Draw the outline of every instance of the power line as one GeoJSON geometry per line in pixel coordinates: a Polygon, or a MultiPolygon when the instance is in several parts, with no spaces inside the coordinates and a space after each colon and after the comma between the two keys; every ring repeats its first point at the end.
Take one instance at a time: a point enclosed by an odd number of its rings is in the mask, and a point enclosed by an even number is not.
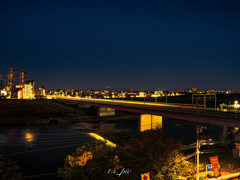
{"type": "Polygon", "coordinates": [[[19,154],[27,153],[40,151],[47,150],[55,149],[68,147],[73,146],[82,145],[82,143],[78,144],[75,144],[71,145],[61,146],[49,148],[35,150],[29,151],[20,152],[16,153],[6,154],[4,156],[14,155],[19,154]]]}
{"type": "MultiPolygon", "coordinates": [[[[85,143],[85,142],[89,142],[89,140],[85,140],[87,141],[81,141],[81,143],[76,144],[72,144],[72,143],[69,145],[55,147],[42,149],[27,151],[15,153],[7,154],[3,156],[6,156],[20,154],[34,152],[48,150],[62,148],[73,146],[81,145],[85,143]]],[[[181,149],[184,150],[185,150],[193,148],[194,145],[195,147],[195,143],[188,145],[181,149]]],[[[111,138],[111,140],[113,139],[117,139],[127,137],[133,136],[131,135],[127,135],[125,136],[121,136],[113,138],[111,138]]],[[[58,144],[58,143],[48,143],[43,144],[38,144],[41,145],[45,145],[58,144]]],[[[64,144],[65,143],[61,143],[59,144],[64,144]]],[[[108,140],[108,138],[105,139],[108,140]]],[[[71,142],[70,140],[69,144],[71,142]]],[[[68,143],[67,141],[66,143],[68,143]]],[[[36,145],[38,145],[37,143],[36,145]]]]}
{"type": "MultiPolygon", "coordinates": [[[[55,147],[42,149],[27,151],[15,153],[7,154],[3,155],[6,156],[20,154],[34,152],[41,151],[54,149],[63,148],[73,146],[81,145],[84,143],[77,143],[79,144],[74,144],[62,146],[55,147]]],[[[127,135],[126,137],[128,137],[127,135]]]]}
{"type": "Polygon", "coordinates": [[[180,160],[185,160],[191,157],[196,155],[196,152],[195,152],[191,154],[190,154],[180,160]]]}
{"type": "MultiPolygon", "coordinates": [[[[40,142],[58,142],[54,139],[59,139],[72,138],[70,137],[58,137],[56,138],[37,138],[40,139],[44,139],[55,140],[53,141],[37,141],[40,142]]],[[[75,138],[70,140],[89,140],[89,138],[83,137],[81,138],[75,138]]],[[[130,128],[126,130],[130,130],[129,132],[119,132],[122,133],[126,133],[137,132],[137,130],[133,130],[131,131],[130,129],[138,129],[136,128],[130,128]]],[[[102,133],[100,130],[100,132],[96,131],[96,132],[94,130],[93,133],[102,133]]],[[[151,125],[152,124],[147,124],[143,126],[141,127],[143,127],[151,125]]],[[[64,141],[70,141],[68,140],[60,140],[61,142],[64,141]]],[[[18,141],[7,141],[10,142],[20,142],[18,141]]],[[[93,131],[89,131],[89,132],[88,131],[84,133],[88,133],[89,133],[93,131]]],[[[21,138],[12,138],[15,139],[23,139],[21,138]]],[[[84,134],[84,136],[85,135],[86,135],[88,134],[84,134]]],[[[121,134],[119,137],[122,136],[121,134]]],[[[83,133],[80,134],[83,135],[83,134],[83,133]]],[[[52,135],[54,134],[49,134],[52,135]]],[[[61,134],[64,135],[66,134],[61,134]]]]}
{"type": "MultiPolygon", "coordinates": [[[[25,153],[41,151],[53,149],[68,147],[73,146],[81,145],[86,142],[89,142],[89,139],[83,138],[78,138],[80,139],[66,140],[60,142],[62,143],[54,143],[57,141],[44,141],[43,140],[43,144],[40,143],[42,142],[37,142],[36,145],[44,145],[59,144],[64,144],[69,143],[73,141],[79,140],[83,140],[84,141],[80,141],[82,142],[77,144],[72,144],[72,143],[69,145],[62,146],[49,148],[34,150],[21,152],[8,154],[4,155],[5,156],[10,155],[21,154],[25,153]],[[45,142],[54,142],[52,143],[44,143],[45,142]]],[[[127,137],[134,136],[132,135],[122,135],[115,137],[111,138],[111,140],[113,139],[117,139],[127,137]]],[[[193,148],[195,145],[195,143],[192,144],[187,146],[186,146],[181,150],[185,150],[193,148]]],[[[151,124],[148,124],[144,126],[148,126],[151,124]]],[[[133,132],[139,132],[137,131],[130,131],[133,132]]],[[[108,139],[107,137],[106,140],[108,139]]],[[[17,145],[19,145],[18,143],[17,145]]]]}
{"type": "MultiPolygon", "coordinates": [[[[75,170],[71,171],[58,172],[50,173],[43,174],[31,175],[18,178],[14,178],[17,179],[23,179],[35,177],[45,176],[58,174],[63,173],[75,172],[87,170],[96,169],[112,166],[114,166],[117,164],[109,164],[111,165],[100,166],[88,168],[75,170]]],[[[141,158],[134,160],[127,161],[121,162],[118,164],[123,164],[139,161],[146,159],[152,158],[154,157],[161,156],[166,153],[162,153],[164,154],[158,154],[153,156],[149,156],[147,157],[141,158]]],[[[187,156],[182,158],[181,161],[189,158],[196,154],[197,153],[192,153],[192,154],[188,155],[187,156]]],[[[10,178],[9,180],[11,180],[10,178]]]]}

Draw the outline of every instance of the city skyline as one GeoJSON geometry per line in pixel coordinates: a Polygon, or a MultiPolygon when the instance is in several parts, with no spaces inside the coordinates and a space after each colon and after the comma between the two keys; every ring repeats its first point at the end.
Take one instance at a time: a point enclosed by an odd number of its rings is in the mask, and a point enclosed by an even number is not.
{"type": "MultiPolygon", "coordinates": [[[[92,88],[80,89],[48,89],[49,91],[64,90],[71,90],[90,91],[101,91],[105,90],[114,91],[127,91],[131,92],[136,91],[161,91],[162,93],[162,90],[158,88],[159,89],[147,89],[143,90],[139,89],[135,89],[131,86],[132,87],[126,87],[120,88],[122,87],[115,87],[107,86],[105,87],[98,88],[96,89],[92,88]]],[[[27,71],[22,70],[20,73],[19,84],[17,81],[15,84],[16,79],[15,74],[15,70],[11,68],[8,71],[9,74],[13,73],[14,74],[13,77],[6,75],[10,77],[9,79],[8,77],[8,84],[9,84],[9,81],[11,81],[12,86],[16,87],[13,89],[23,86],[26,84],[32,83],[34,84],[33,89],[35,89],[35,82],[32,80],[26,80],[26,73],[27,71]]],[[[187,91],[193,92],[202,91],[200,92],[209,91],[214,91],[212,92],[219,91],[225,91],[222,89],[214,89],[216,90],[210,89],[206,89],[204,90],[196,88],[184,88],[177,91],[187,91]]],[[[4,85],[2,83],[2,75],[0,75],[0,88],[2,88],[6,86],[9,86],[11,90],[11,88],[9,85],[4,85]]],[[[224,90],[228,92],[231,91],[240,92],[235,90],[227,89],[229,90],[224,90]]],[[[167,89],[166,91],[176,91],[176,90],[167,89]]],[[[45,87],[41,85],[40,89],[45,87]]]]}
{"type": "MultiPolygon", "coordinates": [[[[183,90],[187,88],[196,88],[200,90],[240,90],[240,86],[238,82],[240,49],[240,25],[239,20],[240,14],[238,10],[240,6],[239,1],[191,1],[187,0],[179,2],[172,0],[167,2],[163,1],[154,2],[136,1],[129,2],[95,1],[86,2],[72,1],[53,1],[49,2],[33,1],[1,1],[0,6],[0,23],[3,28],[0,29],[0,36],[2,40],[0,44],[1,60],[0,74],[2,77],[3,85],[7,85],[7,70],[11,68],[18,72],[28,70],[28,77],[36,82],[36,87],[42,86],[50,90],[63,89],[96,90],[109,86],[113,87],[128,88],[132,87],[141,90],[183,90]]],[[[16,73],[15,84],[18,83],[19,73],[16,73]]]]}

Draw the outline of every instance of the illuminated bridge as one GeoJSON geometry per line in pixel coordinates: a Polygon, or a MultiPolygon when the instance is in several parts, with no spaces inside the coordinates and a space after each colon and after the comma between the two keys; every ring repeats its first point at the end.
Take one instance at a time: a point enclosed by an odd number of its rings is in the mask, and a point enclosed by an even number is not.
{"type": "Polygon", "coordinates": [[[231,127],[240,127],[240,113],[216,111],[214,108],[202,108],[197,109],[197,107],[193,107],[188,105],[174,104],[157,103],[149,102],[143,102],[114,99],[102,99],[84,98],[74,97],[54,96],[51,97],[55,99],[66,103],[70,103],[79,104],[79,107],[89,107],[94,106],[101,110],[101,108],[106,110],[114,110],[115,114],[115,109],[125,111],[131,112],[138,113],[140,121],[143,116],[148,117],[146,116],[151,116],[151,121],[155,121],[157,116],[170,118],[184,120],[193,121],[197,122],[197,112],[198,110],[199,118],[199,122],[203,123],[212,124],[231,127]]]}

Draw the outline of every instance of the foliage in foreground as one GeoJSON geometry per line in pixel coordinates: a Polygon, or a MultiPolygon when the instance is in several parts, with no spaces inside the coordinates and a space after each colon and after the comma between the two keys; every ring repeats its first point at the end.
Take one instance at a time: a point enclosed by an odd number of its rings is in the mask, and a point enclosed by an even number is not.
{"type": "Polygon", "coordinates": [[[101,141],[94,141],[86,145],[80,146],[74,154],[73,152],[73,156],[70,155],[65,159],[64,168],[59,168],[58,170],[59,174],[58,175],[59,177],[63,177],[63,179],[79,179],[80,176],[82,178],[80,179],[89,180],[100,179],[104,179],[108,180],[113,179],[113,176],[109,175],[107,172],[109,168],[110,167],[105,167],[92,169],[90,168],[96,167],[103,166],[111,164],[115,164],[119,161],[118,156],[114,156],[114,151],[115,150],[110,147],[105,145],[105,142],[101,141]],[[88,170],[80,170],[82,169],[90,169],[88,170]]]}
{"type": "Polygon", "coordinates": [[[19,165],[13,165],[11,164],[11,160],[7,157],[2,157],[2,154],[0,154],[0,179],[12,179],[21,177],[23,174],[24,173],[20,172],[19,165]]]}
{"type": "MultiPolygon", "coordinates": [[[[121,161],[127,161],[135,159],[143,159],[140,161],[135,162],[126,165],[132,170],[131,178],[136,179],[140,177],[140,174],[142,174],[150,172],[151,178],[154,179],[176,179],[180,177],[180,176],[192,178],[191,177],[194,173],[194,166],[193,162],[185,160],[184,155],[180,150],[183,146],[179,141],[174,140],[170,138],[163,139],[161,129],[155,130],[149,130],[139,134],[124,143],[125,146],[117,147],[117,152],[119,153],[119,157],[121,161]]],[[[130,179],[127,174],[124,177],[130,179]]]]}
{"type": "Polygon", "coordinates": [[[58,171],[59,172],[58,176],[64,179],[98,179],[140,179],[140,174],[150,173],[151,179],[177,179],[181,177],[193,178],[195,168],[193,162],[188,161],[184,158],[184,154],[180,151],[183,146],[180,142],[172,139],[163,139],[161,129],[156,130],[150,130],[140,133],[126,141],[124,141],[123,145],[112,148],[105,145],[105,142],[101,141],[96,141],[80,147],[72,156],[68,156],[65,160],[64,168],[59,168],[58,171]],[[123,169],[130,170],[131,173],[124,173],[119,176],[117,176],[123,169]],[[109,165],[111,166],[101,168],[89,169],[89,168],[101,166],[106,166],[109,165]],[[82,171],[81,169],[87,169],[82,171]]]}

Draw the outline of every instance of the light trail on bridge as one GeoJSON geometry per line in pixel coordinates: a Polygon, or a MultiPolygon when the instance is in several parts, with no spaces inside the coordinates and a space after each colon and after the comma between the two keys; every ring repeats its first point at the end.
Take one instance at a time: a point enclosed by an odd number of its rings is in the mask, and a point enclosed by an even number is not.
{"type": "Polygon", "coordinates": [[[200,122],[203,123],[213,124],[226,126],[233,127],[240,127],[240,113],[234,112],[223,112],[219,111],[214,108],[199,107],[193,106],[170,104],[147,102],[130,101],[114,99],[100,99],[90,98],[58,96],[52,96],[52,98],[61,101],[69,102],[75,104],[87,104],[91,106],[98,106],[103,107],[112,108],[124,111],[128,111],[140,114],[149,114],[162,116],[175,119],[185,120],[192,121],[196,121],[196,116],[198,110],[199,112],[200,122]]]}
{"type": "MultiPolygon", "coordinates": [[[[148,102],[136,101],[119,100],[107,99],[103,99],[89,98],[71,97],[55,96],[51,96],[52,98],[56,98],[69,100],[82,101],[89,102],[93,102],[98,103],[96,102],[103,103],[107,103],[116,104],[134,105],[138,105],[147,107],[155,107],[172,108],[177,109],[192,110],[196,111],[197,109],[196,107],[187,105],[181,105],[169,104],[148,102]]],[[[199,106],[199,111],[205,111],[205,109],[200,107],[199,106]]]]}

